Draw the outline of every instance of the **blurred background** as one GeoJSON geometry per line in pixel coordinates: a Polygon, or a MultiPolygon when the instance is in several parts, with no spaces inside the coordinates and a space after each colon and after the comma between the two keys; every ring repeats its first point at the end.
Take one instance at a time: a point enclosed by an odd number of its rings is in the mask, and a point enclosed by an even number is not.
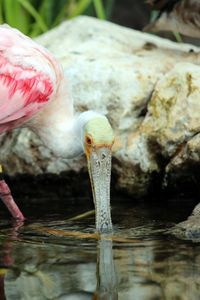
{"type": "Polygon", "coordinates": [[[151,13],[150,8],[143,0],[0,0],[0,23],[8,23],[9,25],[17,28],[27,35],[34,37],[45,32],[54,27],[66,19],[70,19],[79,15],[87,15],[111,21],[118,24],[140,30],[149,22],[151,13]]]}
{"type": "MultiPolygon", "coordinates": [[[[33,38],[53,28],[58,25],[63,21],[71,19],[80,15],[86,15],[96,17],[103,20],[107,20],[117,24],[138,30],[142,30],[144,26],[148,24],[154,17],[156,12],[151,10],[151,6],[147,4],[147,0],[0,0],[0,24],[6,23],[13,27],[17,28],[25,34],[33,38]]],[[[198,39],[182,36],[177,33],[175,34],[168,32],[160,32],[155,34],[175,41],[192,43],[200,47],[200,40],[198,39]]]]}

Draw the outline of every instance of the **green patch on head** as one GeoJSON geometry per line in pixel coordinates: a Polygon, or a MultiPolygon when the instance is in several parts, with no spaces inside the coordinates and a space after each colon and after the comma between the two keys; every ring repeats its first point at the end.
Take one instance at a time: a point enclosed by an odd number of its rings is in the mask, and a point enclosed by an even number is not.
{"type": "Polygon", "coordinates": [[[102,145],[100,144],[107,145],[112,145],[114,141],[114,135],[113,130],[111,126],[106,117],[97,117],[88,121],[85,126],[84,131],[85,137],[87,136],[91,138],[93,145],[102,145]]]}

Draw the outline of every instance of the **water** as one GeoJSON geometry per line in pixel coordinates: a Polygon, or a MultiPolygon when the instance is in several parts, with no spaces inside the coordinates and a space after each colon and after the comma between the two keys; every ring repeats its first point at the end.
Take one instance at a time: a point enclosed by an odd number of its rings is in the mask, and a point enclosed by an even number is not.
{"type": "Polygon", "coordinates": [[[169,230],[174,224],[183,220],[189,215],[195,203],[191,200],[185,201],[174,199],[158,202],[133,202],[127,201],[123,198],[112,199],[113,207],[112,212],[114,227],[114,236],[97,236],[94,232],[94,215],[75,221],[69,221],[70,218],[93,208],[91,202],[86,198],[73,199],[56,202],[51,199],[47,204],[47,199],[32,199],[24,204],[24,211],[29,219],[24,225],[10,221],[2,205],[0,215],[0,300],[33,300],[52,299],[56,300],[73,299],[120,299],[124,300],[175,299],[195,300],[200,298],[200,244],[189,241],[179,239],[170,234],[169,230]]]}

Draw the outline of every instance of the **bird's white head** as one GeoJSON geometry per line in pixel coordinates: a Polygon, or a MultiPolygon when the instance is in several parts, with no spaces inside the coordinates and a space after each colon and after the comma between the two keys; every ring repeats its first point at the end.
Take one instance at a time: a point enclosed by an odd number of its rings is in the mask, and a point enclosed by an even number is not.
{"type": "Polygon", "coordinates": [[[114,141],[114,134],[111,126],[108,120],[105,116],[92,112],[87,112],[82,114],[84,122],[82,128],[82,139],[83,147],[88,163],[88,169],[90,177],[96,213],[96,227],[97,231],[102,232],[108,232],[112,230],[112,225],[110,207],[110,190],[111,168],[111,162],[112,148],[114,141]]]}

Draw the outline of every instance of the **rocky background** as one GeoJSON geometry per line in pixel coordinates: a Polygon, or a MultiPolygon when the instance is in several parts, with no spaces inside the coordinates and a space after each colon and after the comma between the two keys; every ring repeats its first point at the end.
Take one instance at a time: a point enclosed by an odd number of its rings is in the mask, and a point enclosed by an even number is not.
{"type": "MultiPolygon", "coordinates": [[[[99,111],[107,115],[115,131],[116,137],[113,154],[113,172],[116,187],[138,197],[144,196],[150,192],[161,187],[166,187],[183,191],[192,186],[192,192],[199,187],[200,121],[199,115],[200,109],[200,59],[199,48],[188,44],[178,44],[162,38],[147,34],[93,18],[82,16],[62,24],[53,30],[37,38],[37,42],[48,48],[62,64],[69,84],[69,88],[74,99],[76,110],[81,111],[92,109],[99,111]]],[[[56,159],[34,134],[26,129],[19,129],[2,136],[0,141],[1,151],[1,157],[6,173],[12,176],[21,173],[36,174],[51,173],[59,174],[63,171],[75,171],[75,175],[82,170],[86,173],[86,161],[84,156],[71,160],[56,159]]]]}

